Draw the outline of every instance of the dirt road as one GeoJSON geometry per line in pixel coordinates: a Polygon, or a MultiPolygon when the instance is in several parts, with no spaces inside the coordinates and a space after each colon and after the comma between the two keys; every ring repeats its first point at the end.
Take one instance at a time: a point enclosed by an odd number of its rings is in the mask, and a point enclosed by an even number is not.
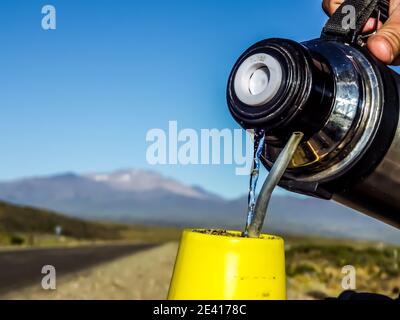
{"type": "Polygon", "coordinates": [[[55,267],[56,271],[57,279],[80,270],[110,261],[145,250],[152,248],[155,245],[143,244],[135,244],[131,245],[125,244],[121,245],[103,245],[76,247],[72,248],[38,249],[25,249],[13,251],[0,251],[0,296],[16,291],[21,288],[33,285],[40,286],[42,277],[41,270],[44,265],[51,265],[55,267]]]}

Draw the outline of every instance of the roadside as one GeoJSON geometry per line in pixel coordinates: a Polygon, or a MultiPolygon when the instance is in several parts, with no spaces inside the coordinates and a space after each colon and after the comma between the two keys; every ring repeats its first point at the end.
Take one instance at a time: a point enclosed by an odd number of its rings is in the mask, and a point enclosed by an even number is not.
{"type": "Polygon", "coordinates": [[[57,282],[57,290],[51,291],[45,291],[40,286],[40,282],[36,285],[9,293],[0,297],[4,299],[101,299],[165,299],[167,295],[170,280],[177,250],[177,243],[168,243],[158,247],[143,251],[124,257],[59,278],[57,282]]]}
{"type": "Polygon", "coordinates": [[[85,246],[66,248],[45,248],[23,249],[12,251],[0,251],[0,295],[12,292],[18,292],[23,288],[33,285],[37,288],[41,288],[41,281],[44,276],[41,272],[43,267],[49,265],[55,268],[57,279],[62,279],[66,276],[111,261],[117,260],[121,258],[156,246],[156,244],[108,244],[104,245],[85,246]]]}
{"type": "MultiPolygon", "coordinates": [[[[343,277],[342,266],[351,265],[356,269],[357,291],[385,294],[394,298],[398,297],[400,291],[399,248],[380,244],[354,242],[350,241],[342,242],[331,239],[289,238],[286,247],[287,295],[289,300],[306,299],[323,299],[327,297],[336,297],[343,291],[342,284],[343,277]]],[[[40,286],[40,281],[34,286],[14,291],[0,298],[11,299],[118,299],[122,300],[141,299],[166,299],[178,246],[177,242],[170,242],[159,246],[134,253],[63,276],[57,277],[57,291],[44,291],[40,286]]]]}

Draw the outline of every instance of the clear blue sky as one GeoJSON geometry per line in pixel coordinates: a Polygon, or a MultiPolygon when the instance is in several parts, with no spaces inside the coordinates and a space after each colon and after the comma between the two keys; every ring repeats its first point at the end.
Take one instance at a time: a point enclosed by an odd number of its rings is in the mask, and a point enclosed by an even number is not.
{"type": "Polygon", "coordinates": [[[2,0],[0,4],[0,111],[0,147],[1,153],[0,180],[70,171],[79,172],[105,171],[121,168],[149,168],[189,183],[196,184],[229,197],[234,197],[246,192],[248,177],[236,177],[233,166],[173,166],[151,167],[146,162],[146,132],[152,128],[167,129],[169,120],[177,120],[180,128],[237,128],[226,107],[225,88],[228,75],[233,64],[242,51],[255,42],[267,37],[283,37],[299,40],[306,40],[318,36],[326,18],[322,12],[320,0],[285,1],[251,0],[241,1],[223,0],[181,1],[63,0],[2,0]],[[45,31],[41,28],[41,7],[46,4],[53,4],[57,10],[57,30],[45,31]]]}

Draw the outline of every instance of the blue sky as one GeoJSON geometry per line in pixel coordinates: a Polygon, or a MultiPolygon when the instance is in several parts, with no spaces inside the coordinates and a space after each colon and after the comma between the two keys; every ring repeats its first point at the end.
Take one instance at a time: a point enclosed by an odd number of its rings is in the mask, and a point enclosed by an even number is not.
{"type": "Polygon", "coordinates": [[[106,171],[121,168],[142,168],[154,170],[190,184],[196,184],[231,198],[246,193],[248,177],[235,176],[234,166],[150,166],[146,160],[146,132],[153,128],[167,129],[169,120],[177,120],[180,129],[187,128],[238,128],[227,110],[225,98],[226,81],[232,66],[242,51],[255,42],[268,37],[283,37],[299,40],[307,40],[318,36],[325,20],[319,0],[285,1],[250,0],[242,1],[178,1],[66,0],[60,1],[2,0],[0,4],[0,109],[0,145],[1,155],[0,180],[70,171],[79,172],[106,171]],[[41,7],[47,4],[54,5],[57,11],[57,30],[44,31],[41,27],[41,7]]]}

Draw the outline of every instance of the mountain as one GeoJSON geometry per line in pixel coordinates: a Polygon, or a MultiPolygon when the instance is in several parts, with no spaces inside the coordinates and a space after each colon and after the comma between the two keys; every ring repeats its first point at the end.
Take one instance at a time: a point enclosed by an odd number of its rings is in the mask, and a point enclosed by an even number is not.
{"type": "MultiPolygon", "coordinates": [[[[165,177],[155,172],[139,170],[120,170],[115,172],[80,175],[72,173],[43,177],[30,178],[0,183],[0,199],[18,204],[28,205],[62,212],[68,215],[89,220],[98,220],[133,223],[165,225],[185,227],[224,228],[243,228],[245,222],[246,204],[246,197],[231,201],[209,192],[199,187],[185,185],[171,178],[165,177]]],[[[271,232],[364,239],[400,243],[400,231],[375,220],[332,202],[289,195],[273,197],[266,222],[266,229],[271,232]]]]}
{"type": "Polygon", "coordinates": [[[87,175],[88,179],[98,182],[102,182],[115,189],[120,191],[145,192],[150,192],[153,190],[163,191],[168,193],[192,198],[205,199],[206,197],[205,191],[197,188],[188,187],[172,179],[164,177],[154,172],[137,170],[120,170],[110,173],[96,173],[87,175]]]}

